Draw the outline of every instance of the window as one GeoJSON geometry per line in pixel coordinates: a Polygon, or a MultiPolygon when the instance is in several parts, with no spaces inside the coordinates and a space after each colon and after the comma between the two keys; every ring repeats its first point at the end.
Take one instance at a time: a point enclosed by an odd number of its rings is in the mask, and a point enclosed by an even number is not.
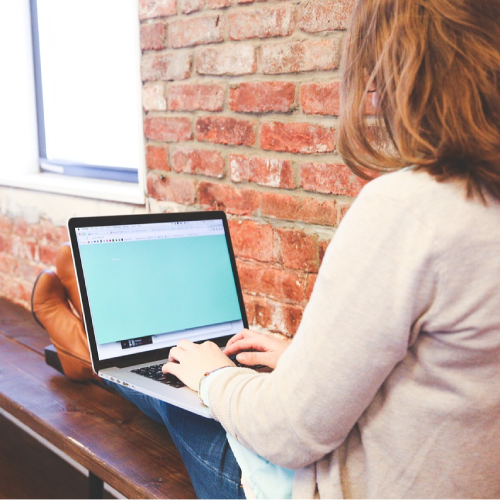
{"type": "MultiPolygon", "coordinates": [[[[0,65],[3,77],[0,81],[0,185],[37,191],[145,205],[145,158],[141,93],[138,0],[37,0],[0,1],[0,65]],[[49,21],[50,29],[65,24],[61,30],[66,37],[62,44],[71,47],[72,60],[61,63],[61,46],[53,56],[46,43],[54,43],[56,33],[50,34],[51,42],[35,44],[40,55],[35,59],[32,40],[32,5],[42,17],[55,9],[55,17],[49,21]],[[40,148],[38,138],[36,93],[34,59],[38,62],[38,81],[47,80],[45,91],[39,86],[42,122],[40,148]],[[125,66],[132,70],[127,76],[122,72],[125,66]],[[96,177],[72,177],[76,174],[96,177]],[[50,170],[70,174],[61,175],[50,170]],[[128,178],[119,177],[124,172],[128,178]]],[[[30,194],[19,191],[6,191],[13,200],[20,197],[24,200],[30,194]]]]}
{"type": "Polygon", "coordinates": [[[138,183],[138,170],[144,158],[144,142],[142,130],[139,25],[137,0],[30,0],[36,89],[39,156],[41,170],[74,176],[116,180],[138,183]]]}

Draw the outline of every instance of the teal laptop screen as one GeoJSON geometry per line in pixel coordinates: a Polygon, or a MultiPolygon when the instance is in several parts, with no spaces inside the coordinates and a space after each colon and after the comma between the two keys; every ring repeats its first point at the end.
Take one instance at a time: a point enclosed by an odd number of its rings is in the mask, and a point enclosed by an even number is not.
{"type": "Polygon", "coordinates": [[[77,236],[95,337],[101,359],[119,356],[174,345],[183,337],[194,341],[236,333],[243,328],[241,311],[222,220],[208,220],[89,228],[77,228],[77,236]]]}

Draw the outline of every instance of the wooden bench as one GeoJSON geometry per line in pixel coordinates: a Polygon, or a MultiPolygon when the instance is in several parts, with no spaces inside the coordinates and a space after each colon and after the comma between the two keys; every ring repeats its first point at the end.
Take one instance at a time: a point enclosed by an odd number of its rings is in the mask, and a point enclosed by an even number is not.
{"type": "Polygon", "coordinates": [[[73,383],[44,362],[44,349],[50,341],[46,332],[36,324],[28,311],[0,297],[0,407],[9,414],[89,471],[90,498],[102,498],[104,481],[121,494],[129,498],[196,498],[188,476],[179,454],[165,428],[144,415],[134,406],[116,394],[94,383],[73,383]]]}

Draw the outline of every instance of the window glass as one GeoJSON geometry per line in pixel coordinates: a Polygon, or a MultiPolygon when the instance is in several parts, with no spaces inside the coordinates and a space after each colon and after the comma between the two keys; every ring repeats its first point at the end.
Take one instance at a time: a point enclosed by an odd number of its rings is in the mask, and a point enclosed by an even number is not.
{"type": "Polygon", "coordinates": [[[37,90],[39,127],[43,129],[40,151],[42,169],[73,175],[104,177],[111,170],[120,171],[126,176],[120,180],[137,181],[137,170],[143,161],[144,145],[142,126],[139,25],[137,0],[32,0],[33,22],[38,26],[38,41],[35,31],[35,57],[38,56],[37,90]],[[132,177],[125,175],[130,168],[132,177]]]}

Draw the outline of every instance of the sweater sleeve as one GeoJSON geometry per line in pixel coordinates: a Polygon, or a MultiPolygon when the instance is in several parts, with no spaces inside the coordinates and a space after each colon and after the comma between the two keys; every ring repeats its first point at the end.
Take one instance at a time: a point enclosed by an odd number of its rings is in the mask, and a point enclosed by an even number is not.
{"type": "Polygon", "coordinates": [[[292,469],[298,469],[314,462],[336,449],[345,439],[397,363],[405,358],[415,325],[431,303],[438,277],[433,232],[404,202],[386,195],[370,183],[363,191],[352,206],[327,249],[313,293],[293,342],[283,355],[274,371],[269,374],[251,374],[229,369],[210,384],[209,398],[212,414],[240,443],[275,464],[292,469]]]}

